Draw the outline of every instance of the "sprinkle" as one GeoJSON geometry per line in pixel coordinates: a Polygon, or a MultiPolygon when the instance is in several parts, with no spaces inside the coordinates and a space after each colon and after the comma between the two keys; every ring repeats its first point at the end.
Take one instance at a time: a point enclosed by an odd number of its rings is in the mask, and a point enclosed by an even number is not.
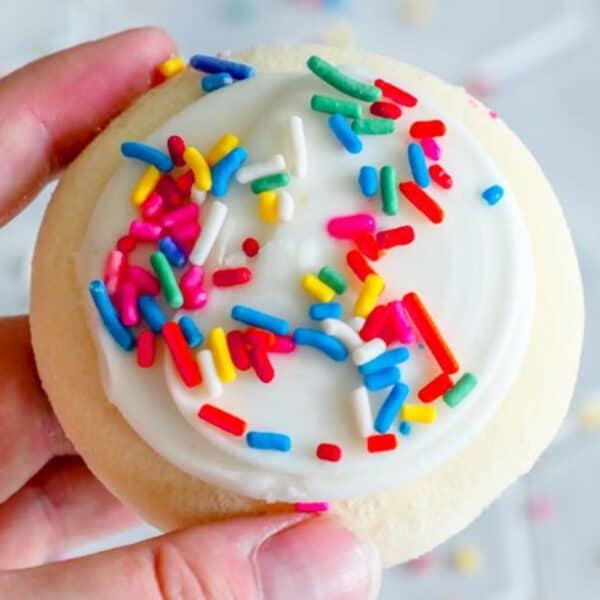
{"type": "Polygon", "coordinates": [[[402,298],[402,304],[417,329],[436,360],[443,371],[448,374],[456,373],[459,369],[459,365],[429,313],[422,302],[420,298],[415,292],[411,292],[402,298]]]}
{"type": "Polygon", "coordinates": [[[233,82],[233,77],[228,73],[215,73],[204,76],[201,81],[201,88],[205,93],[209,93],[217,90],[232,84],[233,82]]]}
{"type": "Polygon", "coordinates": [[[291,440],[289,436],[285,434],[270,432],[249,431],[246,435],[246,442],[249,447],[262,450],[272,450],[284,452],[290,451],[291,447],[291,440]]]}
{"type": "Polygon", "coordinates": [[[108,294],[106,287],[103,281],[99,280],[92,280],[89,285],[89,290],[100,317],[106,328],[117,344],[125,351],[131,351],[135,345],[135,338],[129,329],[122,324],[108,294]]]}
{"type": "Polygon", "coordinates": [[[342,308],[341,304],[334,302],[330,302],[328,303],[320,303],[311,305],[309,309],[309,317],[314,320],[323,320],[329,318],[339,319],[342,315],[342,308]]]}
{"type": "Polygon", "coordinates": [[[350,401],[353,409],[357,430],[361,437],[366,438],[373,433],[373,422],[371,410],[368,393],[365,387],[361,385],[361,387],[354,389],[351,393],[350,401]]]}
{"type": "Polygon", "coordinates": [[[265,347],[258,345],[254,345],[249,351],[249,355],[252,367],[260,381],[264,383],[269,383],[273,380],[275,373],[272,365],[266,351],[265,347]]]}
{"type": "Polygon", "coordinates": [[[325,512],[329,510],[329,502],[298,502],[294,504],[294,508],[295,512],[304,513],[316,513],[325,512]]]}
{"type": "Polygon", "coordinates": [[[215,165],[240,145],[240,141],[238,137],[231,133],[227,133],[217,141],[206,157],[206,161],[211,167],[215,165]]]}
{"type": "Polygon", "coordinates": [[[256,163],[242,167],[236,174],[236,180],[241,184],[246,184],[260,178],[278,173],[286,168],[286,162],[284,156],[281,154],[275,154],[273,157],[260,163],[256,163]]]}
{"type": "Polygon", "coordinates": [[[333,114],[328,121],[329,127],[343,147],[352,154],[357,154],[361,152],[363,148],[362,140],[354,133],[351,127],[342,115],[338,114],[333,114]]]}
{"type": "Polygon", "coordinates": [[[138,241],[149,242],[153,242],[158,241],[162,233],[163,229],[161,225],[138,219],[136,219],[131,222],[129,230],[129,235],[138,241]]]}
{"type": "Polygon", "coordinates": [[[191,57],[190,64],[194,69],[208,73],[229,73],[234,79],[241,80],[250,78],[255,75],[255,70],[253,67],[240,63],[227,60],[212,56],[198,54],[191,57]]]}
{"type": "Polygon", "coordinates": [[[499,185],[493,185],[482,192],[481,196],[488,204],[488,205],[492,206],[496,204],[501,200],[504,195],[504,189],[499,185]]]}
{"type": "Polygon", "coordinates": [[[374,453],[394,450],[397,446],[397,439],[395,435],[390,433],[385,434],[370,435],[367,439],[367,449],[369,453],[374,453]]]}
{"type": "Polygon", "coordinates": [[[247,151],[242,147],[237,147],[215,164],[212,170],[213,184],[211,191],[213,196],[220,197],[227,195],[229,183],[231,178],[241,166],[247,158],[247,151]]]}
{"type": "Polygon", "coordinates": [[[399,246],[407,245],[413,242],[415,238],[413,226],[407,225],[405,226],[401,226],[396,228],[377,232],[376,237],[377,242],[380,249],[387,249],[399,246]]]}
{"type": "Polygon", "coordinates": [[[365,376],[364,377],[364,383],[366,388],[371,391],[375,391],[383,389],[396,384],[400,379],[400,370],[396,367],[390,367],[365,376]]]}
{"type": "Polygon", "coordinates": [[[192,187],[195,182],[195,177],[193,172],[190,168],[181,174],[175,181],[175,184],[180,193],[185,197],[189,197],[192,192],[192,187]]]}
{"type": "Polygon", "coordinates": [[[325,266],[318,272],[318,278],[324,283],[334,290],[338,294],[342,294],[346,291],[348,284],[344,276],[331,266],[325,266]]]}
{"type": "Polygon", "coordinates": [[[269,347],[269,352],[274,353],[284,354],[288,354],[292,352],[296,349],[296,345],[292,336],[284,336],[276,335],[274,343],[269,347]]]}
{"type": "Polygon", "coordinates": [[[152,296],[146,295],[141,295],[138,299],[138,306],[144,320],[152,332],[156,334],[161,333],[163,327],[167,320],[160,306],[152,296]]]}
{"type": "Polygon", "coordinates": [[[338,319],[332,318],[328,318],[321,321],[321,325],[325,333],[340,340],[341,343],[352,351],[362,345],[362,341],[356,331],[348,324],[338,319]]]}
{"type": "Polygon", "coordinates": [[[191,265],[182,276],[180,280],[180,289],[183,291],[187,291],[196,288],[202,284],[204,276],[204,269],[199,266],[191,265]]]}
{"type": "Polygon", "coordinates": [[[396,188],[397,182],[396,172],[394,168],[390,166],[384,166],[380,172],[380,180],[382,199],[382,209],[385,214],[392,216],[397,214],[399,205],[398,193],[396,188]]]}
{"type": "Polygon", "coordinates": [[[187,290],[183,293],[184,297],[184,303],[183,308],[187,310],[197,310],[202,308],[206,305],[208,300],[208,296],[206,292],[198,287],[194,289],[187,290]]]}
{"type": "Polygon", "coordinates": [[[193,264],[199,266],[204,265],[215,243],[226,217],[228,209],[226,205],[218,201],[213,201],[210,205],[203,226],[202,232],[189,257],[189,261],[193,264]]]}
{"type": "Polygon", "coordinates": [[[452,562],[455,569],[459,572],[465,575],[476,573],[481,568],[481,555],[474,547],[468,546],[463,546],[455,550],[452,556],[452,562]]]}
{"type": "Polygon", "coordinates": [[[207,342],[212,354],[220,380],[226,383],[233,382],[236,378],[236,371],[230,355],[224,330],[220,327],[216,327],[209,332],[207,342]]]}
{"type": "Polygon", "coordinates": [[[334,361],[341,362],[345,360],[348,356],[348,350],[338,339],[332,336],[315,329],[299,328],[295,330],[293,335],[294,341],[297,345],[303,345],[313,347],[321,351],[334,361]]]}
{"type": "Polygon", "coordinates": [[[542,496],[540,497],[532,498],[529,504],[529,513],[532,520],[537,521],[547,521],[552,519],[555,517],[557,510],[556,502],[551,496],[542,496]]]}
{"type": "Polygon", "coordinates": [[[246,267],[239,267],[237,268],[221,269],[213,271],[212,280],[213,284],[217,287],[228,287],[246,284],[250,282],[252,278],[252,273],[250,269],[246,267]]]}
{"type": "Polygon", "coordinates": [[[361,287],[358,298],[354,306],[354,315],[357,316],[366,317],[376,305],[378,300],[384,289],[385,285],[383,278],[376,274],[369,274],[365,279],[361,287]]]}
{"type": "Polygon", "coordinates": [[[207,162],[203,155],[193,146],[187,146],[183,155],[185,162],[190,168],[194,175],[194,184],[196,188],[205,191],[210,190],[213,184],[211,171],[207,162]]]}
{"type": "Polygon", "coordinates": [[[401,434],[406,436],[410,434],[412,429],[411,424],[403,420],[400,424],[398,429],[401,434]]]}
{"type": "Polygon", "coordinates": [[[333,462],[337,462],[341,459],[342,455],[342,451],[341,447],[335,444],[327,443],[320,443],[316,450],[316,456],[320,459],[326,461],[333,462]]]}
{"type": "Polygon", "coordinates": [[[409,164],[413,178],[420,187],[425,188],[429,186],[431,182],[425,159],[425,155],[422,146],[418,143],[412,143],[408,144],[408,156],[409,164]]]}
{"type": "Polygon", "coordinates": [[[395,130],[395,125],[394,120],[385,118],[367,118],[365,119],[355,119],[352,123],[352,130],[359,135],[384,135],[393,133],[395,130]]]}
{"type": "Polygon", "coordinates": [[[375,231],[376,224],[373,215],[357,213],[343,216],[335,217],[329,220],[327,224],[327,230],[330,236],[336,239],[355,239],[359,233],[366,231],[371,233],[375,231]]]}
{"type": "Polygon", "coordinates": [[[397,105],[390,102],[380,101],[373,103],[370,107],[370,112],[375,116],[390,119],[396,120],[401,117],[402,113],[401,108],[397,105]]]}
{"type": "Polygon", "coordinates": [[[404,344],[410,344],[416,342],[416,336],[407,317],[401,301],[393,301],[389,303],[389,314],[393,332],[397,335],[397,340],[404,344]]]}
{"type": "Polygon", "coordinates": [[[130,253],[136,249],[137,243],[135,239],[129,235],[125,235],[120,238],[117,242],[117,250],[118,250],[126,254],[130,253]]]}
{"type": "Polygon", "coordinates": [[[250,327],[246,330],[245,339],[248,345],[269,349],[275,342],[276,337],[274,333],[255,327],[250,327]]]}
{"type": "Polygon", "coordinates": [[[157,193],[162,196],[167,206],[174,208],[180,206],[184,198],[180,189],[177,184],[169,174],[163,174],[160,178],[154,190],[157,193]]]}
{"type": "Polygon", "coordinates": [[[426,157],[434,161],[440,160],[441,156],[441,149],[435,139],[426,137],[420,140],[420,143],[426,157]]]}
{"type": "Polygon", "coordinates": [[[137,341],[137,348],[136,357],[137,365],[142,368],[149,368],[154,364],[156,347],[156,337],[150,330],[144,330],[139,333],[137,341]]]}
{"type": "Polygon", "coordinates": [[[184,140],[181,136],[171,135],[167,140],[167,147],[171,158],[175,166],[179,166],[180,167],[185,165],[185,161],[183,155],[186,148],[186,144],[184,140]]]}
{"type": "Polygon", "coordinates": [[[364,343],[360,346],[354,349],[352,353],[352,359],[355,365],[359,367],[375,359],[383,353],[386,349],[386,345],[384,341],[378,337],[368,342],[364,343]]]}
{"type": "Polygon", "coordinates": [[[477,378],[472,374],[467,372],[460,378],[452,388],[445,393],[443,399],[446,404],[451,407],[455,407],[474,389],[477,384],[477,378]]]}
{"type": "Polygon", "coordinates": [[[387,305],[381,305],[375,307],[368,315],[359,333],[362,340],[369,341],[378,337],[382,337],[381,334],[386,325],[388,318],[389,309],[387,305]]]}
{"type": "Polygon", "coordinates": [[[340,114],[348,118],[357,119],[362,116],[362,108],[357,102],[339,99],[316,94],[312,96],[311,103],[311,109],[315,111],[331,114],[340,114]]]}
{"type": "MultiPolygon", "coordinates": [[[[246,422],[243,420],[221,409],[210,404],[203,404],[198,413],[199,418],[212,425],[235,436],[242,436],[246,429],[246,422]]],[[[203,349],[202,354],[210,356],[210,352],[203,349]]]]}
{"type": "MultiPolygon", "coordinates": [[[[203,374],[208,397],[213,398],[220,397],[223,393],[223,385],[217,373],[212,352],[206,348],[197,352],[197,358],[203,374]]],[[[237,430],[240,433],[236,435],[242,435],[245,430],[245,424],[242,420],[241,424],[237,422],[235,431],[224,429],[235,435],[237,430]],[[240,426],[243,422],[243,427],[240,426]]],[[[199,414],[199,418],[203,418],[214,425],[218,426],[216,418],[211,421],[208,420],[205,413],[204,417],[199,414]]],[[[229,414],[217,409],[223,416],[229,414]]],[[[212,417],[217,417],[219,413],[213,413],[212,417]]],[[[220,418],[219,423],[224,423],[220,418]]],[[[225,422],[229,422],[229,419],[225,419],[225,422]]],[[[234,422],[230,422],[232,426],[234,422]]]]}
{"type": "Polygon", "coordinates": [[[131,281],[136,285],[139,294],[143,294],[153,296],[160,294],[160,284],[157,278],[147,270],[142,267],[134,265],[127,266],[127,280],[131,281]]]}
{"type": "Polygon", "coordinates": [[[188,345],[192,348],[195,348],[203,344],[204,338],[193,319],[189,315],[184,315],[178,320],[179,325],[188,345]]]}
{"type": "Polygon", "coordinates": [[[186,63],[181,57],[176,56],[166,60],[158,65],[157,69],[163,77],[167,79],[172,77],[180,73],[185,69],[186,63]]]}
{"type": "Polygon", "coordinates": [[[182,207],[174,210],[164,215],[161,219],[161,225],[166,228],[172,228],[192,221],[197,221],[199,216],[199,208],[196,204],[190,203],[182,207]]]}
{"type": "Polygon", "coordinates": [[[175,309],[181,308],[183,304],[183,297],[171,267],[166,257],[162,252],[158,251],[153,253],[150,258],[151,265],[159,280],[162,291],[169,306],[175,309]]]}
{"type": "Polygon", "coordinates": [[[277,206],[277,218],[282,222],[289,222],[293,219],[295,208],[294,198],[292,196],[287,190],[282,189],[278,191],[277,206]]]}
{"type": "Polygon", "coordinates": [[[377,194],[378,186],[378,179],[377,170],[372,166],[364,165],[366,166],[361,167],[358,180],[360,189],[364,196],[369,197],[373,197],[377,194]]]}
{"type": "Polygon", "coordinates": [[[124,281],[119,288],[119,312],[122,324],[128,327],[137,326],[140,320],[137,305],[138,292],[136,287],[132,282],[124,281]]]}
{"type": "Polygon", "coordinates": [[[250,358],[246,346],[245,336],[240,330],[234,330],[227,333],[226,337],[229,350],[232,360],[236,368],[240,370],[245,371],[251,367],[250,358]]]}
{"type": "Polygon", "coordinates": [[[435,422],[437,415],[437,411],[435,405],[427,404],[429,405],[411,404],[405,404],[402,406],[401,417],[402,419],[409,422],[417,422],[427,424],[435,422]]]}
{"type": "Polygon", "coordinates": [[[400,347],[384,352],[374,359],[368,362],[363,364],[358,367],[360,373],[364,376],[375,373],[386,368],[405,362],[409,359],[410,353],[406,348],[400,347]]]}
{"type": "Polygon", "coordinates": [[[399,183],[399,188],[401,192],[409,202],[429,219],[432,223],[437,224],[441,223],[444,219],[444,211],[430,196],[413,181],[399,183]]]}
{"type": "Polygon", "coordinates": [[[363,231],[358,234],[354,240],[360,252],[370,259],[375,261],[379,259],[380,255],[380,249],[375,237],[370,232],[363,231]]]}
{"type": "Polygon", "coordinates": [[[194,387],[202,383],[202,375],[199,367],[187,343],[179,326],[176,322],[167,322],[162,329],[162,334],[166,344],[169,349],[175,365],[184,383],[189,387],[194,387]]]}
{"type": "Polygon", "coordinates": [[[360,330],[363,326],[366,319],[362,317],[358,317],[354,316],[346,320],[347,325],[351,327],[355,332],[359,332],[360,330]]]}
{"type": "Polygon", "coordinates": [[[278,222],[277,207],[278,204],[277,199],[277,194],[273,191],[267,191],[259,194],[259,215],[263,221],[273,224],[278,222]]]}
{"type": "Polygon", "coordinates": [[[242,249],[245,255],[251,258],[257,256],[260,250],[260,246],[258,241],[252,237],[248,237],[243,241],[242,245],[242,249]]]}
{"type": "Polygon", "coordinates": [[[171,266],[179,268],[185,266],[187,260],[185,255],[175,242],[172,237],[169,236],[161,238],[159,242],[159,249],[166,257],[171,266]]]}
{"type": "Polygon", "coordinates": [[[418,391],[418,398],[424,403],[430,403],[440,397],[450,389],[453,385],[452,379],[445,373],[441,373],[418,391]]]}
{"type": "Polygon", "coordinates": [[[367,276],[375,273],[362,254],[356,250],[350,250],[346,256],[346,261],[348,265],[357,277],[363,282],[367,276]]]}
{"type": "Polygon", "coordinates": [[[122,143],[121,148],[121,152],[125,157],[137,159],[148,164],[153,166],[160,171],[165,172],[171,171],[174,167],[173,162],[168,154],[141,142],[130,141],[122,143]]]}
{"type": "Polygon", "coordinates": [[[374,427],[377,432],[383,434],[388,432],[402,407],[409,393],[409,387],[402,383],[397,383],[391,390],[384,401],[376,417],[374,427]]]}
{"type": "Polygon", "coordinates": [[[279,335],[288,335],[290,328],[289,323],[284,320],[246,306],[236,305],[231,309],[231,318],[236,321],[239,321],[248,325],[267,330],[279,335]]]}
{"type": "Polygon", "coordinates": [[[321,58],[317,56],[311,56],[307,62],[308,68],[318,77],[339,91],[349,96],[368,102],[373,102],[379,100],[381,96],[381,91],[374,86],[357,81],[349,77],[321,58]]]}
{"type": "Polygon", "coordinates": [[[161,175],[160,171],[155,166],[149,166],[137,182],[132,192],[131,199],[132,203],[136,206],[140,206],[147,198],[159,182],[161,175]]]}
{"type": "Polygon", "coordinates": [[[127,260],[125,254],[119,250],[112,250],[108,255],[106,260],[104,272],[104,281],[108,294],[112,295],[116,293],[118,285],[124,273],[127,269],[127,260]]]}
{"type": "Polygon", "coordinates": [[[301,117],[294,115],[289,119],[289,140],[291,160],[291,173],[297,178],[302,179],[307,175],[307,151],[304,130],[303,121],[301,117]]]}
{"type": "Polygon", "coordinates": [[[438,185],[444,189],[451,189],[453,185],[453,180],[450,174],[448,174],[442,166],[437,164],[429,166],[429,173],[432,180],[438,185]]]}
{"type": "Polygon", "coordinates": [[[158,192],[152,192],[142,204],[141,207],[141,214],[144,220],[150,220],[148,221],[158,220],[161,216],[163,212],[165,203],[163,198],[158,192]]]}
{"type": "Polygon", "coordinates": [[[254,180],[251,185],[251,189],[253,193],[258,194],[284,187],[289,184],[289,176],[285,173],[279,173],[259,178],[254,180]]]}
{"type": "Polygon", "coordinates": [[[375,84],[381,91],[384,97],[402,106],[413,107],[417,104],[417,98],[398,87],[382,79],[376,79],[375,84]]]}
{"type": "Polygon", "coordinates": [[[304,290],[321,302],[330,302],[336,295],[334,290],[319,279],[315,275],[308,273],[302,278],[301,283],[304,290]]]}
{"type": "Polygon", "coordinates": [[[446,127],[443,121],[439,120],[432,120],[430,121],[417,121],[412,124],[409,131],[411,137],[418,139],[427,138],[432,138],[444,136],[446,132],[446,127]]]}

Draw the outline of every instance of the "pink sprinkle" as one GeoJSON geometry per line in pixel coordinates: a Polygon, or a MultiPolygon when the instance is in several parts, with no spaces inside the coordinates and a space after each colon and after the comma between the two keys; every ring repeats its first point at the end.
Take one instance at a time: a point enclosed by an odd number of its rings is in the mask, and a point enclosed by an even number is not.
{"type": "Polygon", "coordinates": [[[553,498],[546,496],[535,498],[530,501],[529,512],[532,520],[539,521],[545,521],[553,519],[556,514],[556,504],[553,498]]]}
{"type": "Polygon", "coordinates": [[[134,266],[136,265],[127,267],[126,279],[131,282],[136,286],[139,295],[150,295],[155,296],[160,293],[160,284],[157,278],[150,272],[142,267],[134,266]]]}
{"type": "Polygon", "coordinates": [[[279,353],[286,354],[295,351],[296,345],[292,336],[282,336],[276,335],[275,340],[272,346],[270,346],[268,351],[274,353],[279,353]]]}
{"type": "Polygon", "coordinates": [[[202,266],[191,265],[181,277],[180,282],[180,287],[182,291],[191,290],[198,287],[202,284],[204,276],[204,270],[202,266]]]}
{"type": "Polygon", "coordinates": [[[329,508],[329,502],[298,502],[294,504],[295,512],[311,513],[326,512],[329,508]]]}
{"type": "Polygon", "coordinates": [[[359,233],[366,232],[373,233],[376,227],[375,218],[370,214],[358,214],[349,215],[332,218],[327,224],[327,231],[333,238],[340,239],[355,239],[359,233]]]}
{"type": "Polygon", "coordinates": [[[142,220],[136,219],[131,222],[129,233],[134,238],[139,241],[155,242],[160,238],[163,230],[162,226],[142,220]]]}
{"type": "Polygon", "coordinates": [[[416,340],[416,336],[404,311],[401,301],[393,301],[388,304],[389,310],[389,315],[391,323],[397,334],[398,339],[401,343],[408,344],[414,343],[416,340]]]}
{"type": "Polygon", "coordinates": [[[127,327],[139,325],[139,314],[137,304],[138,291],[136,285],[129,281],[124,281],[119,288],[119,310],[122,323],[127,327]]]}
{"type": "Polygon", "coordinates": [[[161,223],[164,228],[171,228],[178,225],[198,220],[199,212],[199,208],[197,204],[193,203],[190,203],[184,206],[162,216],[161,223]]]}
{"type": "Polygon", "coordinates": [[[208,298],[207,293],[203,290],[199,288],[190,288],[192,289],[182,290],[184,299],[184,303],[183,308],[190,310],[203,308],[207,304],[208,298]]]}
{"type": "Polygon", "coordinates": [[[104,281],[109,295],[115,294],[117,290],[120,280],[126,267],[126,255],[119,250],[113,250],[108,255],[106,261],[104,275],[104,281]]]}
{"type": "Polygon", "coordinates": [[[492,119],[496,119],[498,118],[498,114],[497,111],[493,110],[491,110],[489,111],[489,115],[492,119]]]}
{"type": "Polygon", "coordinates": [[[441,149],[438,143],[432,138],[423,138],[420,142],[424,152],[427,157],[432,160],[436,161],[440,160],[442,154],[441,149]]]}
{"type": "Polygon", "coordinates": [[[421,573],[428,570],[433,564],[433,558],[432,554],[425,554],[410,561],[409,564],[409,568],[413,571],[421,573]]]}
{"type": "Polygon", "coordinates": [[[161,195],[156,192],[152,192],[148,198],[144,202],[141,207],[141,213],[144,219],[151,221],[155,220],[160,217],[163,211],[164,205],[164,201],[161,195]]]}
{"type": "Polygon", "coordinates": [[[177,226],[171,229],[171,236],[177,244],[179,246],[183,249],[186,254],[190,254],[201,232],[201,226],[196,222],[189,222],[177,226]]]}

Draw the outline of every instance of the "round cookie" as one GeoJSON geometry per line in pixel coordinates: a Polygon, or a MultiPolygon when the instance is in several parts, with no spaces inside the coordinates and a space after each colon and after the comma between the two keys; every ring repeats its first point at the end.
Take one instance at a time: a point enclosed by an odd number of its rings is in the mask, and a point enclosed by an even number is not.
{"type": "MultiPolygon", "coordinates": [[[[319,47],[302,47],[279,49],[257,49],[238,58],[255,66],[260,73],[303,70],[308,56],[315,53],[336,64],[349,64],[397,82],[436,103],[464,124],[481,143],[521,202],[520,208],[529,232],[535,272],[535,307],[531,338],[518,375],[494,416],[463,449],[435,468],[390,490],[380,491],[356,499],[331,501],[330,511],[365,531],[376,541],[387,564],[404,561],[427,551],[475,518],[512,480],[529,469],[556,430],[568,405],[578,362],[582,333],[582,299],[578,270],[570,238],[558,204],[539,167],[515,136],[498,120],[491,119],[487,110],[461,91],[408,66],[383,57],[319,47]]],[[[83,305],[84,294],[77,276],[74,258],[80,251],[97,201],[122,159],[118,147],[123,140],[143,138],[199,97],[197,74],[187,72],[146,95],[116,121],[77,159],[64,175],[47,212],[35,255],[32,300],[32,327],[34,346],[42,380],[63,427],[96,475],[119,497],[136,507],[145,518],[166,530],[238,515],[292,510],[290,503],[264,503],[186,475],[143,442],[105,396],[100,378],[96,349],[92,342],[83,305]]]]}

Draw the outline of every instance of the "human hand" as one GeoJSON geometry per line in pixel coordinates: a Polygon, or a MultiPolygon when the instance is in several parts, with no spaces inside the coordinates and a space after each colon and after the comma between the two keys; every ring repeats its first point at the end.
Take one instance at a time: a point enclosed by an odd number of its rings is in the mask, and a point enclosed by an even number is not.
{"type": "MultiPolygon", "coordinates": [[[[30,345],[28,321],[24,316],[0,320],[0,545],[0,597],[41,600],[59,598],[113,599],[160,598],[314,600],[364,600],[377,594],[380,572],[376,551],[332,518],[294,514],[228,521],[165,535],[142,543],[83,558],[39,566],[85,540],[129,526],[137,520],[134,514],[122,505],[97,481],[67,440],[40,386],[30,345]]],[[[0,226],[16,214],[57,170],[68,164],[103,126],[149,86],[153,68],[176,50],[166,33],[152,28],[126,32],[42,59],[0,80],[0,226]]]]}

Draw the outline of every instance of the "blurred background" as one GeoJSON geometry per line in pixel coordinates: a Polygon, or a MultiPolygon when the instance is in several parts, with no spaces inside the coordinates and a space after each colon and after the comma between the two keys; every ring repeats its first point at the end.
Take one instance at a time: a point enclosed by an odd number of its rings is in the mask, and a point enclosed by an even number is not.
{"type": "MultiPolygon", "coordinates": [[[[0,73],[5,73],[43,54],[124,28],[149,24],[164,25],[180,44],[182,56],[238,49],[257,43],[317,41],[339,46],[357,46],[410,62],[466,87],[490,105],[516,131],[534,153],[556,189],[573,233],[585,284],[587,316],[585,346],[579,381],[570,414],[560,433],[531,474],[516,483],[471,526],[429,554],[407,564],[387,570],[381,599],[440,600],[583,600],[600,598],[600,488],[593,472],[600,463],[600,375],[595,361],[600,348],[600,235],[596,176],[599,127],[600,2],[596,0],[247,0],[53,0],[24,0],[9,3],[3,0],[0,24],[0,73]]],[[[0,232],[0,315],[27,311],[31,252],[39,224],[50,190],[0,232]]],[[[126,534],[98,541],[77,551],[83,553],[156,534],[151,527],[141,527],[126,534]]]]}

